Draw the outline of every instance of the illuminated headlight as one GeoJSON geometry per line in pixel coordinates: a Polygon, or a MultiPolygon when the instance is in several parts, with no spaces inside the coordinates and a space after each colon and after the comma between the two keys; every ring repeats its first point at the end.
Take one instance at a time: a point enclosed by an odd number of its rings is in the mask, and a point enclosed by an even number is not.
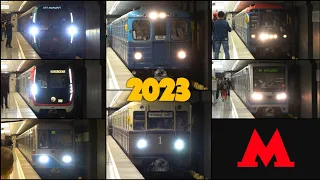
{"type": "Polygon", "coordinates": [[[71,156],[67,155],[65,155],[65,157],[64,155],[62,159],[64,163],[70,163],[72,160],[71,156]]]}
{"type": "Polygon", "coordinates": [[[70,85],[70,94],[74,93],[73,92],[73,88],[71,83],[70,85]]]}
{"type": "Polygon", "coordinates": [[[159,13],[159,18],[163,18],[162,19],[166,17],[167,15],[166,14],[162,12],[163,13],[159,13]]]}
{"type": "Polygon", "coordinates": [[[287,38],[287,37],[286,33],[284,36],[283,34],[283,38],[287,38]]]}
{"type": "Polygon", "coordinates": [[[157,19],[158,17],[158,13],[156,12],[151,12],[149,15],[150,18],[153,19],[157,19]]]}
{"type": "Polygon", "coordinates": [[[263,95],[260,93],[258,93],[254,92],[253,94],[252,92],[251,98],[254,100],[262,100],[263,99],[263,95]]]}
{"type": "Polygon", "coordinates": [[[140,149],[145,148],[147,145],[147,141],[143,139],[140,139],[137,143],[137,147],[140,149]]]}
{"type": "Polygon", "coordinates": [[[32,96],[33,95],[35,95],[39,92],[36,91],[38,90],[36,84],[32,84],[31,89],[32,96]]]}
{"type": "Polygon", "coordinates": [[[184,147],[184,142],[182,140],[178,139],[179,140],[176,140],[174,145],[175,149],[180,150],[182,150],[184,147]]]}
{"type": "Polygon", "coordinates": [[[272,39],[274,36],[270,34],[269,37],[269,39],[272,39]]]}
{"type": "Polygon", "coordinates": [[[277,94],[276,97],[277,100],[283,100],[287,98],[287,97],[286,93],[279,93],[281,94],[277,94]]]}
{"type": "Polygon", "coordinates": [[[268,34],[262,33],[260,35],[260,39],[263,40],[265,40],[269,38],[268,34]]]}
{"type": "Polygon", "coordinates": [[[40,163],[47,163],[49,160],[48,156],[44,155],[41,155],[39,159],[40,163]]]}
{"type": "Polygon", "coordinates": [[[254,33],[253,35],[252,33],[251,38],[255,38],[256,37],[254,33]]]}
{"type": "Polygon", "coordinates": [[[70,26],[68,29],[68,34],[72,36],[75,36],[73,35],[77,34],[77,28],[73,26],[70,26]]]}
{"type": "Polygon", "coordinates": [[[177,55],[179,59],[183,59],[186,58],[186,52],[184,51],[179,51],[177,55]]]}
{"type": "Polygon", "coordinates": [[[39,33],[39,29],[38,28],[34,26],[35,27],[31,27],[29,33],[30,31],[30,35],[31,33],[34,37],[35,36],[39,33]]]}
{"type": "Polygon", "coordinates": [[[273,37],[275,39],[277,39],[278,38],[277,34],[274,34],[273,37]]]}
{"type": "Polygon", "coordinates": [[[140,60],[142,57],[142,53],[138,52],[137,51],[134,55],[134,57],[136,60],[140,60]]]}

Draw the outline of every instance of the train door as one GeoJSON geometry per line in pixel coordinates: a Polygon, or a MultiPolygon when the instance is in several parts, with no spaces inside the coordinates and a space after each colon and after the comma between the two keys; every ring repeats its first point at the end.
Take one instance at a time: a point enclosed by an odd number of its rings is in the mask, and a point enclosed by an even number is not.
{"type": "Polygon", "coordinates": [[[157,21],[153,23],[154,30],[153,35],[154,33],[153,46],[153,65],[156,67],[161,67],[170,65],[169,64],[168,59],[169,47],[168,40],[167,25],[165,21],[157,21]]]}

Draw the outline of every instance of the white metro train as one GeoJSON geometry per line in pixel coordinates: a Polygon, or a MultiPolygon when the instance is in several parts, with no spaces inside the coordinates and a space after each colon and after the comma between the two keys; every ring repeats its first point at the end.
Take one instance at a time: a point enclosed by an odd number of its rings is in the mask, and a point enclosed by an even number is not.
{"type": "Polygon", "coordinates": [[[234,87],[234,91],[242,101],[247,107],[252,114],[261,116],[266,117],[282,116],[288,113],[288,99],[287,95],[288,89],[288,76],[287,67],[285,64],[275,63],[260,63],[258,64],[251,64],[247,66],[232,76],[232,83],[234,87]]]}

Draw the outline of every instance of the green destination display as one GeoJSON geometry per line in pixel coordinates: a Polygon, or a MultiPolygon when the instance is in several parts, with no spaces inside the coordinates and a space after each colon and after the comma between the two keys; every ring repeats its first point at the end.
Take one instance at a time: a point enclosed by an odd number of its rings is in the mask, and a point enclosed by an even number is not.
{"type": "Polygon", "coordinates": [[[55,131],[51,131],[51,134],[54,135],[57,133],[55,131]]]}
{"type": "Polygon", "coordinates": [[[278,73],[279,72],[279,68],[264,68],[266,69],[262,68],[258,68],[258,72],[261,73],[278,73]]]}

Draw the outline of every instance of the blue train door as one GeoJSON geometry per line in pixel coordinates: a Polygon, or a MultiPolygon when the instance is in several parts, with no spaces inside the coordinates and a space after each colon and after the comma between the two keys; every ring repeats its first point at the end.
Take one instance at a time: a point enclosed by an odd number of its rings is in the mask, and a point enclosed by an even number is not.
{"type": "Polygon", "coordinates": [[[158,21],[153,23],[154,30],[153,49],[153,63],[154,67],[165,67],[169,65],[168,57],[169,57],[169,43],[167,35],[167,29],[166,22],[164,21],[158,21]]]}

